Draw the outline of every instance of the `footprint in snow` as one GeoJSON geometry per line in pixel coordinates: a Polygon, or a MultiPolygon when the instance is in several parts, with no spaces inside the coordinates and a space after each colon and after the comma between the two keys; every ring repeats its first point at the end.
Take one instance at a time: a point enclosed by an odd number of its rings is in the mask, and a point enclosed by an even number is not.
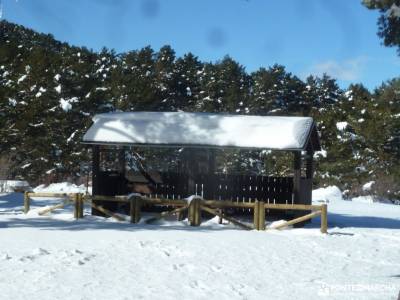
{"type": "Polygon", "coordinates": [[[173,270],[175,271],[179,270],[185,266],[185,264],[173,264],[173,270]]]}
{"type": "Polygon", "coordinates": [[[2,255],[1,258],[3,260],[9,260],[13,257],[10,256],[6,253],[2,255]]]}
{"type": "Polygon", "coordinates": [[[32,252],[32,255],[37,256],[48,255],[51,253],[45,249],[41,248],[36,248],[38,249],[34,249],[32,252]]]}
{"type": "Polygon", "coordinates": [[[30,261],[32,261],[41,256],[48,255],[50,254],[50,252],[42,248],[36,248],[38,249],[34,249],[31,253],[31,255],[27,255],[20,258],[19,260],[23,262],[30,261]]]}
{"type": "Polygon", "coordinates": [[[139,241],[139,243],[140,247],[144,248],[150,245],[151,244],[153,243],[149,241],[139,241]]]}
{"type": "Polygon", "coordinates": [[[210,269],[214,272],[221,272],[222,268],[221,266],[211,266],[210,269]]]}

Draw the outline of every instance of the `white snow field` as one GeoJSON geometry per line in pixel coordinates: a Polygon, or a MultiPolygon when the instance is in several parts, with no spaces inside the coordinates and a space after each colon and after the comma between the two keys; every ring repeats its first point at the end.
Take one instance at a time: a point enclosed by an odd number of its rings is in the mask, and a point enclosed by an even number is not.
{"type": "Polygon", "coordinates": [[[329,234],[324,235],[319,232],[319,219],[315,219],[306,228],[277,231],[245,231],[230,225],[220,225],[213,219],[196,228],[188,226],[186,222],[166,221],[153,225],[136,225],[90,216],[87,209],[85,219],[75,221],[72,216],[72,208],[67,208],[46,216],[37,216],[38,208],[56,202],[52,200],[35,199],[27,216],[22,213],[23,194],[0,194],[0,299],[216,299],[398,299],[400,287],[400,206],[387,204],[343,201],[337,188],[331,188],[315,190],[313,202],[328,201],[329,234]]]}

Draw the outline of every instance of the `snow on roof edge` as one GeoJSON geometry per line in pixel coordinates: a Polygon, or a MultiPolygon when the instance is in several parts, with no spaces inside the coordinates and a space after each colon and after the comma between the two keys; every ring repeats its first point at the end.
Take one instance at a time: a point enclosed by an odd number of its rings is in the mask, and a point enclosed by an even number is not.
{"type": "Polygon", "coordinates": [[[192,147],[225,148],[244,148],[282,150],[304,150],[311,138],[312,131],[315,130],[315,123],[311,117],[267,116],[241,115],[185,112],[119,112],[113,113],[98,114],[93,117],[94,122],[82,139],[84,144],[125,145],[171,147],[188,146],[192,147]]]}

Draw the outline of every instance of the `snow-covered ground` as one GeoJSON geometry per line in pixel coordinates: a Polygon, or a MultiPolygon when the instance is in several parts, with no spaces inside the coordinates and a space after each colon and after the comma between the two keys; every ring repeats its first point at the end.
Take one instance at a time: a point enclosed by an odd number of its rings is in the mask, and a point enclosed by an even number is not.
{"type": "Polygon", "coordinates": [[[72,220],[72,208],[60,210],[50,215],[41,217],[37,215],[38,209],[57,200],[34,199],[29,215],[22,214],[23,199],[22,194],[0,194],[0,299],[220,299],[398,299],[400,287],[400,206],[378,203],[344,201],[336,188],[331,188],[314,191],[314,202],[328,201],[329,234],[324,235],[319,232],[319,219],[314,219],[307,228],[278,231],[244,231],[229,225],[220,225],[214,220],[207,221],[197,228],[189,227],[186,222],[165,222],[153,225],[134,225],[87,215],[79,221],[72,220]]]}

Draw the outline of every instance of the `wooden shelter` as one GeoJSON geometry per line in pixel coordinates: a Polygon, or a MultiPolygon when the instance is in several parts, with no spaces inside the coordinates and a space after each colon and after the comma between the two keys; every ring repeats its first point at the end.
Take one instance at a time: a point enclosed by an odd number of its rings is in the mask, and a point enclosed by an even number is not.
{"type": "MultiPolygon", "coordinates": [[[[259,199],[266,203],[287,204],[311,204],[311,198],[313,174],[313,153],[321,149],[316,125],[312,118],[303,117],[252,116],[204,113],[170,112],[127,112],[95,115],[93,124],[83,138],[83,142],[92,146],[93,152],[93,195],[111,196],[128,194],[133,191],[149,194],[153,197],[180,199],[197,194],[208,200],[229,200],[241,202],[252,202],[259,199]],[[262,149],[293,152],[293,177],[280,177],[215,174],[215,158],[211,150],[220,148],[249,149],[262,149]],[[177,147],[185,149],[182,153],[182,162],[178,172],[161,172],[152,174],[142,170],[141,174],[127,172],[125,165],[126,153],[130,147],[177,147]]],[[[115,203],[109,203],[110,210],[115,203]]]]}

